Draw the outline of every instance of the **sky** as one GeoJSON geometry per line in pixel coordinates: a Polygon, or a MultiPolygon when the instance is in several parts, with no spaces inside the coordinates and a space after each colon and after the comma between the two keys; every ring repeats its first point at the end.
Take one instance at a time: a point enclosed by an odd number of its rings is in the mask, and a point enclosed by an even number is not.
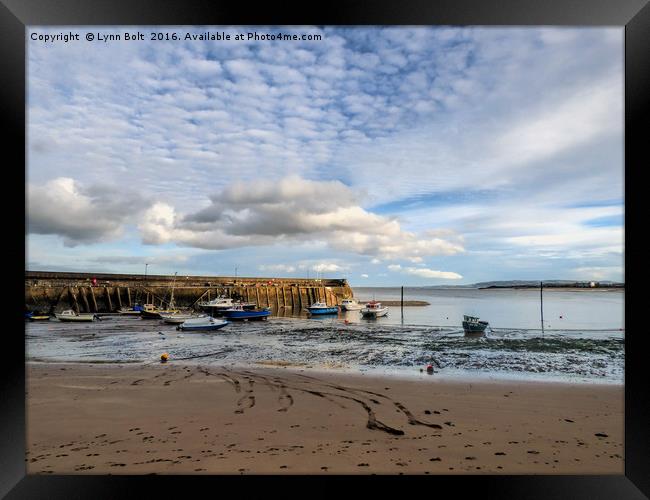
{"type": "Polygon", "coordinates": [[[352,286],[400,286],[458,285],[497,280],[624,280],[623,28],[507,27],[70,27],[30,27],[27,35],[27,270],[139,273],[196,275],[347,278],[352,286]],[[236,34],[295,34],[299,40],[235,40],[236,34]],[[184,39],[208,33],[229,33],[231,40],[184,39]],[[79,40],[45,40],[44,35],[79,33],[79,40]],[[125,40],[138,31],[145,40],[125,40]],[[120,35],[119,40],[103,40],[107,34],[120,35]],[[151,32],[161,33],[162,40],[151,40],[151,32]]]}

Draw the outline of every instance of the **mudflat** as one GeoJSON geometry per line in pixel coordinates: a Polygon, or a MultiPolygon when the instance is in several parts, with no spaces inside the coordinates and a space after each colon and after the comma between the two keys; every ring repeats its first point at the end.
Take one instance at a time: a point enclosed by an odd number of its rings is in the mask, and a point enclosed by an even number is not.
{"type": "Polygon", "coordinates": [[[253,366],[247,367],[187,365],[171,361],[165,364],[27,364],[27,472],[41,474],[373,474],[623,474],[624,389],[621,385],[575,384],[548,382],[445,380],[432,375],[409,379],[304,369],[253,366]]]}

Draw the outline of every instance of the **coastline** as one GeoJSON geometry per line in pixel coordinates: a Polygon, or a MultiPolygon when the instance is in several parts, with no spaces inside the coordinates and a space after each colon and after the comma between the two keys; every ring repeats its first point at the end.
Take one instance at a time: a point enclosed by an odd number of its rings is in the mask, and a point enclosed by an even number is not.
{"type": "Polygon", "coordinates": [[[229,474],[452,474],[459,473],[564,474],[623,474],[623,386],[499,380],[455,380],[431,377],[425,380],[290,367],[243,367],[187,365],[173,361],[166,364],[93,364],[27,363],[27,473],[158,474],[180,473],[229,474]]]}

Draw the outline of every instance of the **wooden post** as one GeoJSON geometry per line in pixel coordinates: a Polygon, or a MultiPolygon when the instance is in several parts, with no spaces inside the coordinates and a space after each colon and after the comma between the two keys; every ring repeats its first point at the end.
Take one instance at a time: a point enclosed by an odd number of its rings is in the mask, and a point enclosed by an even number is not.
{"type": "Polygon", "coordinates": [[[544,338],[544,298],[542,295],[542,290],[544,287],[544,282],[540,280],[539,285],[539,312],[542,323],[542,338],[544,338]]]}
{"type": "Polygon", "coordinates": [[[121,310],[122,307],[122,303],[121,298],[120,291],[119,287],[116,287],[116,293],[118,301],[118,305],[121,310]]]}
{"type": "Polygon", "coordinates": [[[80,292],[84,305],[85,309],[84,312],[90,312],[90,309],[86,294],[85,289],[84,287],[80,287],[80,292]]]}
{"type": "Polygon", "coordinates": [[[280,309],[280,305],[279,296],[278,287],[274,287],[276,299],[276,303],[277,309],[278,311],[280,309]]]}
{"type": "Polygon", "coordinates": [[[132,307],[132,302],[131,298],[130,289],[131,288],[127,287],[127,295],[129,307],[132,307]]]}
{"type": "Polygon", "coordinates": [[[98,308],[95,296],[93,287],[92,286],[88,289],[90,289],[91,296],[94,308],[94,311],[92,312],[98,312],[98,308]]]}
{"type": "Polygon", "coordinates": [[[76,295],[73,291],[72,287],[68,287],[68,292],[71,306],[76,311],[74,312],[79,313],[79,307],[76,295]]]}
{"type": "Polygon", "coordinates": [[[110,312],[113,310],[113,309],[109,291],[108,292],[108,287],[105,287],[105,295],[108,302],[109,313],[110,312]]]}
{"type": "Polygon", "coordinates": [[[261,306],[260,305],[259,291],[259,287],[256,286],[255,290],[256,298],[257,307],[261,306]]]}
{"type": "Polygon", "coordinates": [[[401,290],[401,300],[400,302],[401,314],[403,317],[403,312],[404,294],[404,288],[402,285],[401,290]]]}
{"type": "Polygon", "coordinates": [[[283,305],[286,309],[287,305],[286,292],[286,288],[283,284],[282,288],[283,296],[283,305]]]}

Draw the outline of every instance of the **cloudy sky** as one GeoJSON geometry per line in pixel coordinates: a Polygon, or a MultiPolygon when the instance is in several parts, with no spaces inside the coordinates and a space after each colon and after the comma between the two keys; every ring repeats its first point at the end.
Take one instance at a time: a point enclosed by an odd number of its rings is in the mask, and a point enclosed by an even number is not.
{"type": "Polygon", "coordinates": [[[147,262],[149,273],[267,276],[346,277],[354,285],[452,285],[502,279],[623,279],[624,178],[623,161],[623,28],[447,28],[443,27],[339,28],[92,28],[31,27],[29,34],[80,33],[79,42],[28,40],[27,269],[143,273],[147,262]],[[320,41],[183,41],[185,33],[253,33],[319,34],[320,41]],[[85,41],[86,33],[118,34],[144,32],[145,41],[85,41]],[[181,40],[149,40],[151,31],[177,33],[181,40]]]}

